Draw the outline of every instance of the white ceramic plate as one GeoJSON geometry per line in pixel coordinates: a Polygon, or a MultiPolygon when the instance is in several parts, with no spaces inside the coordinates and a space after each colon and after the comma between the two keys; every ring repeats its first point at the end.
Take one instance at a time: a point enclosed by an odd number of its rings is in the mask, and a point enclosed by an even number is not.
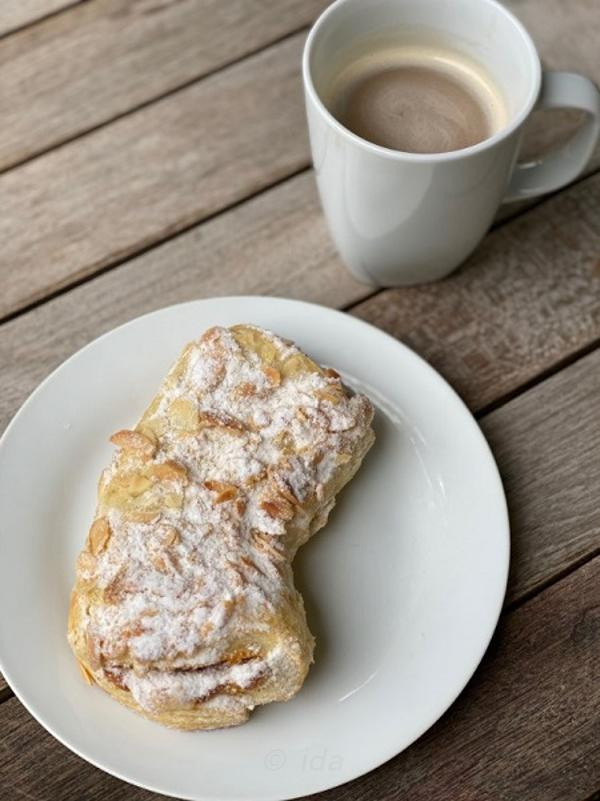
{"type": "Polygon", "coordinates": [[[314,305],[272,298],[244,297],[204,300],[167,308],[135,320],[98,339],[73,356],[42,383],[20,410],[0,442],[0,667],[19,699],[56,738],[88,761],[121,778],[156,791],[188,799],[284,799],[320,791],[363,774],[401,751],[431,726],[457,696],[477,666],[495,627],[505,590],[509,556],[509,534],[505,499],[494,459],[477,425],[457,395],[434,370],[402,344],[355,318],[314,305]],[[253,321],[292,339],[318,361],[336,366],[351,385],[368,393],[377,407],[377,441],[351,486],[344,491],[326,529],[318,534],[296,559],[297,582],[306,600],[310,627],[317,636],[316,661],[301,692],[292,702],[259,708],[244,727],[213,732],[181,733],[146,721],[82,681],[67,644],[65,627],[74,563],[94,511],[97,476],[112,454],[107,438],[113,431],[134,423],[184,344],[212,325],[253,321]]]}

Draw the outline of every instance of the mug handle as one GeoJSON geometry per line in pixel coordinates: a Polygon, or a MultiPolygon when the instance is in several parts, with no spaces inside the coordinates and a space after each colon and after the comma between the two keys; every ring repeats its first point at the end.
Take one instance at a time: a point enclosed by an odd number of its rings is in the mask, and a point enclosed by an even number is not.
{"type": "Polygon", "coordinates": [[[542,85],[536,108],[571,108],[586,111],[588,116],[580,129],[568,142],[559,149],[536,161],[525,163],[519,163],[515,166],[504,202],[510,202],[530,198],[559,189],[575,179],[582,171],[589,160],[600,136],[600,93],[594,82],[583,76],[575,73],[550,71],[543,74],[542,85]]]}

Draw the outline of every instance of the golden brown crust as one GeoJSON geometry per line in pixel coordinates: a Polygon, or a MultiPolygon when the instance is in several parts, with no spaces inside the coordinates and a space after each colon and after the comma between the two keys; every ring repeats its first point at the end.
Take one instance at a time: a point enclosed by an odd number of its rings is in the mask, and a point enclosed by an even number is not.
{"type": "Polygon", "coordinates": [[[300,688],[312,659],[313,639],[307,627],[302,600],[294,588],[291,565],[296,549],[324,524],[338,491],[352,477],[373,441],[371,403],[363,396],[348,394],[335,370],[322,368],[290,343],[256,326],[209,329],[198,341],[188,344],[134,430],[120,430],[110,439],[119,449],[100,481],[96,514],[78,563],[69,616],[68,637],[84,675],[122,703],[163,724],[186,729],[220,727],[244,722],[254,705],[291,698],[300,688]]]}

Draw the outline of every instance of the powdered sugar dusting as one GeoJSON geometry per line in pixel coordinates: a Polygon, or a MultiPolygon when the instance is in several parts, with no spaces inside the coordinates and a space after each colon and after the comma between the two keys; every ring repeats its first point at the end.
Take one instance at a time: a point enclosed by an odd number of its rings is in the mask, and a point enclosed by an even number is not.
{"type": "Polygon", "coordinates": [[[212,697],[224,682],[245,689],[269,670],[267,657],[249,654],[242,664],[226,664],[231,641],[259,635],[286,589],[280,566],[286,554],[282,542],[290,521],[307,532],[312,522],[301,504],[320,493],[371,422],[372,410],[366,397],[346,395],[336,374],[316,368],[295,346],[261,329],[243,327],[258,338],[259,348],[245,347],[234,329],[213,328],[189,347],[164,382],[138,430],[155,432],[157,447],[150,460],[117,455],[101,481],[98,515],[107,518],[111,534],[108,544],[97,556],[93,575],[105,602],[90,606],[87,627],[108,670],[124,671],[125,682],[142,708],[155,708],[157,704],[212,697]]]}
{"type": "Polygon", "coordinates": [[[150,671],[140,676],[129,670],[124,677],[124,681],[135,699],[141,707],[150,711],[160,711],[161,707],[172,705],[180,707],[207,700],[219,691],[225,690],[230,686],[242,689],[248,689],[266,672],[266,663],[261,660],[254,660],[246,663],[225,667],[206,668],[202,670],[172,672],[150,671]]]}

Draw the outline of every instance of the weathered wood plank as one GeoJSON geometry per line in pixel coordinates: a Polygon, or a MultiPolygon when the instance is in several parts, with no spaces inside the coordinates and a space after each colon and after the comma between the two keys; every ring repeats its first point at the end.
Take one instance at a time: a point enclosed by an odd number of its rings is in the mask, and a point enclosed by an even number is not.
{"type": "MultiPolygon", "coordinates": [[[[301,36],[223,73],[180,92],[0,178],[0,191],[8,200],[3,220],[3,242],[10,243],[0,265],[5,297],[0,298],[0,315],[10,313],[74,280],[152,244],[170,232],[183,228],[227,203],[308,163],[298,72],[301,36]]],[[[547,55],[552,66],[578,66],[580,54],[593,46],[598,19],[588,5],[582,4],[569,13],[570,30],[581,33],[577,48],[547,55]]],[[[538,24],[546,26],[546,13],[538,9],[538,24]]],[[[558,125],[562,137],[570,123],[558,125]]],[[[592,66],[597,62],[588,58],[583,67],[592,66]]]]}
{"type": "Polygon", "coordinates": [[[353,280],[342,266],[326,233],[312,174],[306,172],[130,261],[16,318],[0,327],[0,362],[3,377],[0,383],[0,432],[36,384],[70,354],[114,326],[158,307],[195,298],[228,294],[259,294],[282,295],[340,307],[358,300],[370,290],[353,280]]]}
{"type": "MultiPolygon", "coordinates": [[[[581,72],[600,84],[600,61],[597,56],[597,43],[600,38],[600,16],[596,0],[578,0],[574,3],[565,3],[561,0],[511,0],[504,2],[525,25],[531,34],[539,51],[544,67],[548,69],[581,72]]],[[[575,131],[583,116],[576,112],[548,111],[536,113],[528,125],[523,152],[525,160],[542,154],[562,143],[575,131]]],[[[587,173],[600,167],[600,148],[597,148],[587,173]]]]}
{"type": "Polygon", "coordinates": [[[267,0],[164,0],[96,0],[0,42],[0,86],[3,98],[3,134],[0,141],[0,169],[45,150],[130,110],[310,23],[326,4],[325,0],[284,0],[277,3],[277,9],[267,0]]]}
{"type": "Polygon", "coordinates": [[[600,78],[600,64],[597,57],[597,43],[600,32],[600,19],[596,0],[579,0],[569,3],[557,0],[507,0],[504,4],[518,17],[531,34],[540,53],[545,67],[551,69],[578,71],[588,75],[598,82],[600,78]]]}
{"type": "MultiPolygon", "coordinates": [[[[278,4],[277,14],[266,0],[237,0],[224,4],[216,0],[167,1],[158,4],[145,0],[97,0],[74,9],[73,13],[53,19],[0,43],[1,83],[5,88],[4,95],[8,97],[4,118],[4,133],[0,146],[0,168],[33,155],[131,109],[310,22],[326,4],[325,0],[287,0],[278,4]]],[[[548,9],[535,0],[516,0],[508,5],[527,23],[549,67],[579,69],[600,80],[600,65],[595,57],[595,44],[600,33],[598,17],[590,2],[567,6],[559,0],[552,0],[548,9]]],[[[536,127],[532,137],[536,151],[543,147],[553,126],[536,127]]],[[[556,126],[559,133],[573,130],[570,124],[556,126]]]]}
{"type": "Polygon", "coordinates": [[[477,410],[496,400],[600,337],[600,227],[598,223],[598,209],[600,205],[600,174],[587,179],[491,233],[476,252],[461,269],[443,281],[429,285],[385,291],[358,306],[353,312],[406,342],[448,377],[472,408],[477,410]]]}
{"type": "MultiPolygon", "coordinates": [[[[600,18],[595,0],[579,0],[575,3],[566,4],[560,0],[511,0],[505,3],[528,28],[540,53],[544,69],[576,71],[588,76],[600,85],[600,62],[597,57],[597,42],[600,35],[600,18]]],[[[585,117],[583,113],[574,111],[553,110],[549,111],[535,111],[526,125],[521,157],[524,162],[541,156],[563,144],[573,135],[585,117]]],[[[532,200],[509,204],[500,208],[497,219],[502,220],[536,203],[532,200]]],[[[595,151],[583,174],[591,174],[600,167],[600,145],[595,151]]]]}
{"type": "MultiPolygon", "coordinates": [[[[600,557],[502,619],[494,641],[473,680],[447,714],[413,746],[381,768],[349,784],[312,797],[315,801],[398,800],[409,797],[414,801],[497,801],[517,798],[521,801],[585,801],[600,785],[599,719],[600,685],[600,557]]],[[[8,793],[18,787],[23,797],[36,801],[71,801],[74,797],[109,801],[124,791],[124,785],[80,760],[48,735],[13,698],[0,706],[0,789],[8,793]]],[[[128,797],[137,801],[158,801],[158,795],[128,787],[128,797]]]]}
{"type": "Polygon", "coordinates": [[[299,35],[94,133],[0,177],[0,194],[5,200],[0,222],[1,253],[0,260],[0,317],[79,277],[84,276],[174,233],[272,183],[307,164],[308,154],[298,70],[304,35],[299,35]]]}
{"type": "Polygon", "coordinates": [[[550,581],[574,564],[600,551],[600,518],[596,488],[600,486],[600,348],[482,419],[482,426],[497,460],[508,499],[512,533],[511,569],[507,598],[510,604],[550,581]]]}
{"type": "Polygon", "coordinates": [[[56,741],[33,719],[15,697],[0,705],[0,798],[25,799],[29,801],[74,801],[79,798],[88,801],[114,801],[123,797],[130,801],[164,801],[165,797],[127,784],[89,765],[56,741]]]}
{"type": "Polygon", "coordinates": [[[50,14],[73,5],[78,0],[2,0],[0,11],[0,36],[36,21],[50,14]]]}

